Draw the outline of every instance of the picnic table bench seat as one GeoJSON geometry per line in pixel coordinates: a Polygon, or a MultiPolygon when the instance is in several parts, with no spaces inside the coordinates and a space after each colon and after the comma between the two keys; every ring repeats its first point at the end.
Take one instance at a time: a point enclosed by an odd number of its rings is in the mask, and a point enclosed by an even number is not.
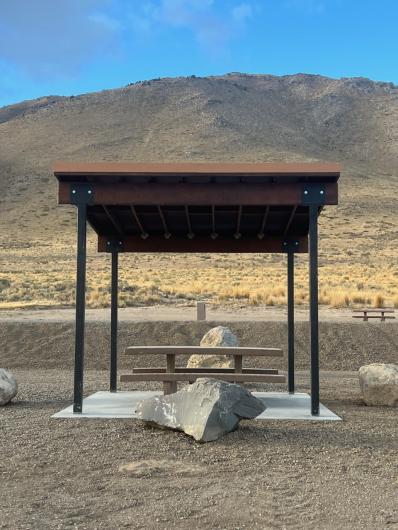
{"type": "Polygon", "coordinates": [[[193,382],[200,377],[216,377],[221,380],[239,383],[249,382],[268,383],[285,383],[285,376],[278,374],[278,370],[273,369],[243,368],[243,357],[283,357],[282,349],[274,348],[240,347],[211,347],[189,346],[133,346],[126,349],[126,354],[134,356],[143,355],[157,355],[162,354],[166,356],[166,367],[134,368],[130,374],[124,374],[120,376],[120,382],[132,382],[155,381],[163,382],[164,394],[175,393],[179,381],[193,382]],[[234,358],[234,368],[227,368],[202,367],[196,368],[176,367],[175,360],[177,355],[227,355],[234,358]]]}

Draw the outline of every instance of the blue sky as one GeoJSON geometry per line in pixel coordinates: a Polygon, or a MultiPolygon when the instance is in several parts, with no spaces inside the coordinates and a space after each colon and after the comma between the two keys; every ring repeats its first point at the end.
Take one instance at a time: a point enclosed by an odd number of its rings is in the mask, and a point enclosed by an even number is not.
{"type": "Polygon", "coordinates": [[[51,94],[69,95],[122,86],[135,81],[167,76],[214,75],[234,71],[282,75],[302,72],[337,77],[363,76],[376,80],[398,82],[398,0],[233,0],[0,0],[0,106],[23,100],[51,94]]]}

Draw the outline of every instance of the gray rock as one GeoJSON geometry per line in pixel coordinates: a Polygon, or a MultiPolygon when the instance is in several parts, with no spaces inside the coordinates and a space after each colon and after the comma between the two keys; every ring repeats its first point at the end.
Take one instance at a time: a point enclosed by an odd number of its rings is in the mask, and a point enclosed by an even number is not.
{"type": "MultiPolygon", "coordinates": [[[[222,326],[218,326],[209,330],[203,337],[200,343],[200,346],[213,346],[218,347],[223,346],[228,347],[239,346],[238,338],[229,328],[222,326]]],[[[192,355],[188,361],[187,367],[191,368],[206,367],[211,367],[228,368],[233,367],[233,361],[231,357],[223,355],[192,355]]]]}
{"type": "Polygon", "coordinates": [[[15,377],[11,373],[4,369],[0,369],[0,406],[6,405],[12,398],[16,396],[18,390],[18,386],[15,377]]]}
{"type": "Polygon", "coordinates": [[[239,421],[243,418],[251,419],[256,417],[266,409],[265,404],[240,385],[207,378],[199,378],[191,385],[186,386],[176,393],[163,396],[158,396],[139,402],[136,412],[138,417],[147,422],[160,426],[182,431],[191,436],[198,441],[206,442],[215,440],[225,434],[234,430],[238,427],[239,421]]]}
{"type": "Polygon", "coordinates": [[[394,364],[375,363],[363,366],[359,370],[359,382],[363,398],[366,404],[376,406],[380,405],[391,406],[398,406],[398,365],[394,364]]]}

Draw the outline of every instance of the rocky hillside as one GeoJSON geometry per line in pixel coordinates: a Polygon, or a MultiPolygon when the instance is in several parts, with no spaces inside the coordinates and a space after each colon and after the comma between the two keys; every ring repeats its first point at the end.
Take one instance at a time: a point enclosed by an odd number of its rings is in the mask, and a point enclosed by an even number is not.
{"type": "Polygon", "coordinates": [[[398,88],[389,83],[376,83],[366,79],[348,79],[334,80],[318,76],[300,75],[280,77],[261,75],[230,74],[223,77],[163,79],[139,82],[120,89],[69,97],[48,97],[0,108],[0,190],[3,232],[20,234],[19,227],[40,236],[41,230],[54,223],[55,187],[50,166],[55,159],[100,160],[245,160],[250,161],[319,159],[341,161],[347,175],[360,173],[364,179],[372,178],[375,188],[396,172],[398,158],[398,88]],[[45,203],[48,207],[38,211],[45,203]]]}
{"type": "MultiPolygon", "coordinates": [[[[0,108],[0,224],[3,249],[36,247],[49,255],[54,242],[68,245],[74,236],[75,217],[72,207],[58,208],[56,202],[56,183],[51,171],[52,161],[59,159],[71,160],[198,161],[272,161],[325,160],[341,162],[343,169],[340,190],[341,206],[325,213],[323,233],[328,246],[328,260],[353,265],[371,262],[391,269],[396,261],[398,237],[397,201],[398,191],[398,88],[390,83],[378,83],[362,78],[333,79],[303,74],[281,77],[233,73],[220,77],[160,79],[135,83],[120,89],[69,97],[51,96],[0,108]]],[[[19,267],[3,254],[0,272],[11,265],[16,271],[19,267]]]]}

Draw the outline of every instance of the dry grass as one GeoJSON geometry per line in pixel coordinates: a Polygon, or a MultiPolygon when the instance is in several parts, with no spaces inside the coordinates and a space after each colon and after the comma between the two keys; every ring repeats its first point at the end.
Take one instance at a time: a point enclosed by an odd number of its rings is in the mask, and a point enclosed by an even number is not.
{"type": "MultiPolygon", "coordinates": [[[[338,308],[373,306],[398,307],[397,220],[395,197],[398,193],[398,177],[376,177],[386,185],[375,187],[372,179],[364,180],[360,173],[343,176],[340,188],[341,205],[325,209],[320,218],[319,277],[319,298],[322,305],[338,308]],[[367,214],[372,210],[372,218],[367,214]]],[[[120,257],[120,306],[127,306],[157,304],[186,304],[199,299],[222,305],[282,305],[286,303],[286,257],[281,255],[140,255],[128,254],[120,257]]],[[[54,204],[37,225],[34,215],[44,206],[32,203],[27,210],[13,210],[13,221],[3,225],[3,238],[0,256],[0,307],[69,306],[74,305],[75,271],[75,227],[76,213],[73,207],[58,207],[54,204]],[[21,218],[28,228],[21,229],[21,218]]],[[[107,307],[110,301],[110,256],[96,253],[95,235],[90,232],[87,277],[88,284],[87,307],[107,307]]],[[[297,305],[306,305],[308,301],[308,256],[302,255],[296,258],[295,296],[297,305]]]]}
{"type": "MultiPolygon", "coordinates": [[[[222,305],[257,305],[276,306],[286,304],[286,261],[284,256],[258,255],[122,255],[120,259],[120,289],[119,302],[121,307],[141,305],[164,304],[182,305],[199,299],[222,305]]],[[[54,243],[51,247],[36,245],[15,248],[1,254],[0,269],[0,308],[46,306],[69,306],[74,304],[75,274],[75,250],[73,241],[54,243]],[[14,272],[9,272],[6,268],[11,261],[14,265],[14,272]]],[[[393,260],[384,255],[372,263],[358,256],[349,262],[344,259],[344,250],[328,255],[327,250],[331,244],[327,239],[321,243],[319,279],[319,299],[321,304],[334,308],[398,306],[398,273],[393,260]]],[[[89,248],[87,278],[87,306],[93,308],[108,307],[110,302],[110,259],[108,255],[99,255],[95,250],[94,239],[91,235],[89,248]]],[[[308,258],[304,255],[296,257],[295,297],[297,305],[306,305],[308,301],[308,258]]]]}
{"type": "MultiPolygon", "coordinates": [[[[206,300],[216,305],[220,304],[259,305],[273,306],[286,304],[286,291],[284,282],[276,271],[270,270],[267,276],[267,282],[271,287],[257,287],[263,270],[250,269],[251,275],[237,286],[232,286],[228,278],[234,276],[234,270],[226,270],[221,276],[217,270],[208,269],[198,276],[197,280],[193,281],[188,278],[181,279],[184,271],[172,268],[163,278],[161,273],[155,273],[153,280],[138,277],[136,281],[126,278],[129,273],[140,276],[142,270],[129,268],[121,275],[119,301],[120,307],[156,304],[183,304],[189,301],[206,300]]],[[[2,289],[0,293],[0,308],[59,306],[69,306],[74,304],[74,274],[66,280],[64,275],[54,274],[14,274],[9,287],[2,289]]],[[[387,296],[376,291],[371,283],[365,291],[356,291],[348,281],[344,288],[338,288],[333,277],[321,275],[319,299],[320,304],[335,308],[356,307],[368,306],[377,308],[391,306],[398,307],[397,289],[386,285],[377,285],[387,296]]],[[[110,301],[110,277],[106,272],[88,279],[87,306],[93,308],[109,307],[110,301]]],[[[299,274],[295,296],[296,305],[306,305],[308,301],[308,289],[304,288],[302,279],[299,274]]]]}

